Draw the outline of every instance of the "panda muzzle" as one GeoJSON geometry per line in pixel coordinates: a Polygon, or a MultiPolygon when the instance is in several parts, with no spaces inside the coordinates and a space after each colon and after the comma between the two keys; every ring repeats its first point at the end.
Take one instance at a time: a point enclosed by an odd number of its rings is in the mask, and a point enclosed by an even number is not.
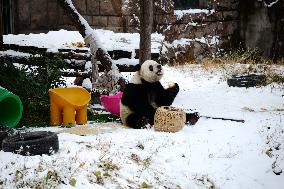
{"type": "Polygon", "coordinates": [[[162,69],[159,69],[156,73],[156,75],[160,76],[163,75],[162,69]]]}
{"type": "Polygon", "coordinates": [[[163,75],[164,74],[160,71],[155,74],[159,76],[163,75]]]}

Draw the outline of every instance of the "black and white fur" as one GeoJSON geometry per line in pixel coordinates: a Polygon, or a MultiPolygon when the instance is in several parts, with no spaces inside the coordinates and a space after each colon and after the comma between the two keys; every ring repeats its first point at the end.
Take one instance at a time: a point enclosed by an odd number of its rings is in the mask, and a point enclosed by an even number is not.
{"type": "Polygon", "coordinates": [[[161,106],[170,106],[173,102],[176,96],[179,91],[179,87],[176,83],[173,87],[166,89],[161,85],[160,80],[164,73],[161,65],[156,62],[152,60],[147,60],[141,65],[136,65],[137,71],[130,82],[126,85],[120,104],[120,116],[123,124],[130,127],[138,129],[142,128],[149,124],[154,125],[154,115],[157,108],[161,106]]]}

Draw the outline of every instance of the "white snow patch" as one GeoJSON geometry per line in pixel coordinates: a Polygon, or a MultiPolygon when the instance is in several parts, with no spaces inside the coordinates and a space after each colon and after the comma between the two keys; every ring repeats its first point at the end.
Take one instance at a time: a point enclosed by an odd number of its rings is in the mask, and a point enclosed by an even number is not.
{"type": "Polygon", "coordinates": [[[90,72],[92,71],[92,65],[91,61],[87,61],[85,65],[85,71],[90,72]]]}
{"type": "MultiPolygon", "coordinates": [[[[33,46],[41,48],[47,48],[49,51],[56,52],[60,49],[74,49],[89,50],[89,48],[85,47],[78,48],[75,44],[79,42],[84,44],[84,40],[78,31],[72,31],[61,30],[57,31],[50,31],[46,34],[42,33],[38,34],[30,34],[26,35],[22,34],[16,35],[9,34],[7,35],[3,35],[4,44],[14,44],[22,46],[33,46]]],[[[139,49],[139,45],[140,39],[139,33],[116,33],[109,30],[98,29],[94,31],[100,40],[100,46],[102,46],[108,51],[118,50],[122,50],[134,53],[135,49],[139,49]]],[[[158,53],[164,38],[163,34],[153,33],[151,37],[152,45],[152,53],[158,53]]]]}
{"type": "Polygon", "coordinates": [[[90,79],[91,78],[85,78],[82,83],[82,87],[84,87],[84,88],[92,90],[92,83],[90,79]]]}
{"type": "MultiPolygon", "coordinates": [[[[66,44],[70,44],[73,42],[83,42],[83,39],[79,32],[76,31],[72,31],[61,30],[57,31],[49,31],[48,33],[32,34],[33,33],[26,35],[22,34],[14,35],[13,34],[3,35],[3,40],[4,44],[14,44],[22,46],[32,46],[42,48],[47,48],[49,52],[50,51],[57,52],[59,48],[60,49],[75,49],[78,47],[68,45],[66,44]]],[[[83,49],[89,49],[87,48],[80,48],[83,49]]]]}
{"type": "Polygon", "coordinates": [[[276,0],[268,4],[264,1],[263,1],[265,6],[270,8],[271,7],[277,3],[278,3],[279,0],[276,0]]]}
{"type": "Polygon", "coordinates": [[[7,51],[0,51],[0,56],[5,56],[20,57],[29,57],[32,55],[28,53],[18,52],[20,51],[9,50],[5,50],[7,51]]]}
{"type": "Polygon", "coordinates": [[[174,14],[177,18],[178,19],[182,18],[184,15],[193,14],[201,14],[199,13],[211,14],[215,12],[215,10],[214,9],[210,10],[206,9],[190,9],[186,10],[174,10],[174,14]]]}
{"type": "Polygon", "coordinates": [[[113,59],[113,64],[114,62],[117,66],[117,64],[124,65],[135,65],[139,64],[139,59],[135,59],[121,58],[122,59],[114,60],[113,59]]]}

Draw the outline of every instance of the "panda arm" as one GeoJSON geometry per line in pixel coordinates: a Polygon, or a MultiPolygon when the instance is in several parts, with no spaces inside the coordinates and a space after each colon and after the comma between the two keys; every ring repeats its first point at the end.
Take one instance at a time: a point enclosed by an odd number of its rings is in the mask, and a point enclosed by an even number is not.
{"type": "Polygon", "coordinates": [[[176,96],[179,91],[179,87],[178,84],[175,84],[175,86],[167,89],[164,89],[160,82],[157,82],[156,87],[157,93],[156,100],[156,104],[159,106],[170,106],[173,102],[176,96]]]}

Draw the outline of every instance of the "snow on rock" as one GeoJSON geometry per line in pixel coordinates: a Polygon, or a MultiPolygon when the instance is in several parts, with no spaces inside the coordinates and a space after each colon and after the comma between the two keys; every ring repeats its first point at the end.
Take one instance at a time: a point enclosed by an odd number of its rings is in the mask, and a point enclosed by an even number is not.
{"type": "MultiPolygon", "coordinates": [[[[84,40],[78,31],[72,31],[61,30],[57,31],[50,31],[46,34],[42,33],[38,34],[30,34],[26,35],[22,34],[16,35],[9,34],[7,35],[3,35],[4,44],[14,44],[24,46],[33,46],[41,48],[47,48],[49,51],[56,52],[60,49],[77,49],[76,43],[83,43],[84,45],[84,40]]],[[[94,31],[100,40],[100,46],[102,46],[108,51],[118,50],[122,50],[134,53],[135,49],[139,49],[139,45],[140,37],[138,33],[116,33],[109,30],[98,29],[94,31]]],[[[164,38],[163,34],[153,33],[152,36],[152,53],[158,53],[164,38]]],[[[82,47],[78,49],[88,50],[90,48],[82,47]]]]}
{"type": "Polygon", "coordinates": [[[84,87],[84,88],[92,90],[92,83],[90,79],[91,78],[85,78],[82,83],[82,87],[84,87]]]}
{"type": "Polygon", "coordinates": [[[214,9],[210,10],[204,9],[190,9],[186,10],[174,10],[174,14],[177,18],[178,19],[182,18],[184,15],[193,14],[201,14],[199,13],[211,14],[215,12],[215,10],[214,9]]]}
{"type": "Polygon", "coordinates": [[[139,59],[135,59],[121,58],[122,59],[114,60],[113,61],[116,65],[120,64],[121,65],[135,65],[139,64],[139,59]]]}
{"type": "Polygon", "coordinates": [[[211,46],[218,45],[219,43],[219,37],[217,36],[208,36],[205,38],[206,37],[196,38],[193,40],[196,41],[200,42],[204,44],[208,44],[206,45],[211,46]]]}
{"type": "Polygon", "coordinates": [[[276,1],[273,1],[268,4],[264,1],[264,4],[265,6],[270,8],[271,7],[275,4],[278,3],[279,0],[274,0],[276,1]]]}
{"type": "MultiPolygon", "coordinates": [[[[59,48],[60,49],[74,49],[78,47],[68,45],[74,42],[83,42],[83,39],[81,35],[76,31],[72,31],[60,30],[58,31],[50,31],[47,33],[33,34],[23,35],[25,34],[12,35],[14,34],[3,35],[3,40],[4,44],[14,44],[24,46],[33,46],[41,48],[46,48],[51,52],[57,52],[59,48]]],[[[81,48],[84,49],[88,49],[86,48],[81,48]]]]}
{"type": "MultiPolygon", "coordinates": [[[[96,30],[101,39],[102,45],[109,51],[118,50],[122,50],[130,52],[132,52],[136,49],[139,49],[139,45],[140,39],[139,33],[116,33],[112,31],[108,30],[98,29],[96,30]]],[[[154,52],[158,53],[161,46],[162,40],[163,42],[164,37],[162,34],[154,33],[151,35],[152,47],[152,52],[154,52]]]]}
{"type": "Polygon", "coordinates": [[[4,56],[19,57],[29,57],[32,55],[28,53],[18,52],[20,51],[9,50],[5,50],[7,51],[0,51],[0,56],[4,56]]]}
{"type": "MultiPolygon", "coordinates": [[[[192,39],[184,38],[174,40],[172,43],[167,42],[163,42],[162,48],[161,50],[161,54],[165,54],[167,53],[169,49],[180,49],[180,47],[185,48],[190,45],[194,42],[199,42],[208,46],[209,47],[213,47],[218,45],[219,43],[219,36],[208,36],[204,37],[192,39]]],[[[179,52],[179,50],[177,50],[176,54],[180,53],[179,52]]]]}
{"type": "Polygon", "coordinates": [[[92,65],[91,61],[87,61],[85,65],[85,71],[90,72],[92,71],[92,65]]]}

